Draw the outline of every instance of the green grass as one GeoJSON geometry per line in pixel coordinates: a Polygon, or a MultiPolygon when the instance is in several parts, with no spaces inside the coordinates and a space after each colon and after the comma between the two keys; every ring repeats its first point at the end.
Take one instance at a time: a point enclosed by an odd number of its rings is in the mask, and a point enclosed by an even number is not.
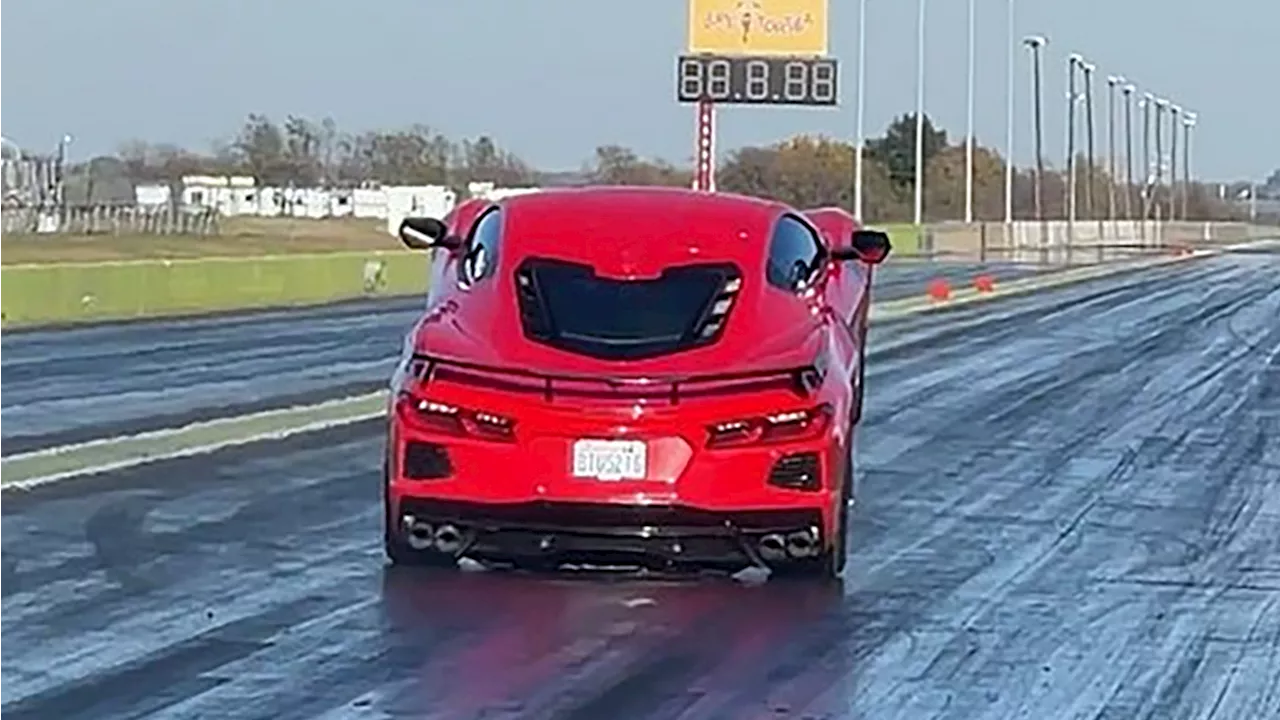
{"type": "Polygon", "coordinates": [[[5,327],[77,323],[90,321],[169,316],[260,308],[309,305],[365,297],[419,294],[426,290],[427,257],[421,253],[398,251],[341,252],[191,259],[158,259],[86,263],[44,263],[4,266],[1,271],[2,319],[5,327]]]}
{"type": "Polygon", "coordinates": [[[97,262],[154,259],[180,259],[214,257],[238,257],[345,252],[391,251],[403,249],[398,240],[385,231],[385,221],[357,219],[309,219],[239,217],[223,220],[221,234],[207,236],[126,234],[58,235],[7,234],[3,239],[0,255],[4,265],[97,262]]]}
{"type": "Polygon", "coordinates": [[[868,223],[867,228],[883,230],[889,234],[892,247],[890,261],[895,257],[912,256],[920,254],[922,250],[920,246],[920,228],[910,223],[900,223],[884,224],[868,223]]]}
{"type": "MultiPolygon", "coordinates": [[[[224,222],[220,236],[109,235],[75,236],[47,235],[6,235],[3,239],[3,326],[12,327],[189,314],[229,310],[313,304],[369,296],[423,293],[428,261],[424,254],[406,252],[378,221],[274,218],[231,218],[224,222]]],[[[910,224],[871,225],[889,231],[894,247],[892,258],[918,255],[917,229],[910,224]]]]}

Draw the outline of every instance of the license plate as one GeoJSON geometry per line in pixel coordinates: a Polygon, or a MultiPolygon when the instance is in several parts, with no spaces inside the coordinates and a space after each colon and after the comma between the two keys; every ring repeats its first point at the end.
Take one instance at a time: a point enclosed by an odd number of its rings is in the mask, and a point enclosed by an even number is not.
{"type": "Polygon", "coordinates": [[[573,443],[573,475],[577,477],[597,479],[603,481],[638,480],[645,478],[647,469],[647,447],[643,441],[627,440],[614,440],[580,439],[573,443]]]}

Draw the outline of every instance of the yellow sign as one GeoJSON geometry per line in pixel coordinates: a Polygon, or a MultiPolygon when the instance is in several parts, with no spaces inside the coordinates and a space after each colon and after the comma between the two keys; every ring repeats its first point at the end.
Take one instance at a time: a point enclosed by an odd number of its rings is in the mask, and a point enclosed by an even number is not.
{"type": "Polygon", "coordinates": [[[828,49],[828,0],[689,0],[688,52],[692,54],[824,56],[828,49]]]}

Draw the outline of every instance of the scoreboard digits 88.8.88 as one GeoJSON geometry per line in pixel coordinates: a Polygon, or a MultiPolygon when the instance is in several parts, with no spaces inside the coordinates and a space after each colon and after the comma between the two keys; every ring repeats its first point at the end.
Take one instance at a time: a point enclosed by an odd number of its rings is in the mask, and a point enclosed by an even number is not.
{"type": "Polygon", "coordinates": [[[765,57],[697,55],[684,55],[677,59],[677,98],[679,102],[697,102],[705,100],[718,104],[837,106],[838,88],[837,60],[830,58],[765,57]]]}

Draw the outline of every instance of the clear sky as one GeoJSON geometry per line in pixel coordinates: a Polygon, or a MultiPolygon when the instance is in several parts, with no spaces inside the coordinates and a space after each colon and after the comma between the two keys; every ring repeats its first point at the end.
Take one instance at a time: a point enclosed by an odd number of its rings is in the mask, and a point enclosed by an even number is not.
{"type": "MultiPolygon", "coordinates": [[[[6,0],[1,11],[3,135],[25,146],[51,149],[64,132],[74,135],[74,156],[113,152],[127,138],[167,141],[202,150],[233,132],[247,113],[331,115],[347,130],[424,123],[456,136],[487,133],[543,169],[573,169],[589,157],[597,144],[620,143],[647,154],[685,162],[693,153],[693,110],[674,101],[674,57],[683,49],[686,0],[6,0]]],[[[1199,113],[1194,159],[1199,176],[1214,180],[1262,178],[1280,164],[1280,0],[1017,0],[1017,34],[1042,33],[1051,39],[1046,61],[1046,153],[1054,160],[1062,156],[1066,55],[1079,51],[1099,66],[1099,79],[1116,72],[1199,113]]],[[[837,109],[727,108],[719,115],[720,149],[809,131],[853,137],[857,46],[857,0],[831,0],[831,54],[841,60],[841,106],[837,109]]],[[[867,130],[876,135],[893,115],[914,109],[916,1],[868,0],[867,130]]],[[[926,110],[953,134],[964,134],[966,0],[928,0],[926,110]]],[[[978,0],[976,127],[980,142],[1004,147],[1006,0],[978,0]]],[[[1029,80],[1026,52],[1017,56],[1017,158],[1030,159],[1029,80]]],[[[1098,83],[1099,118],[1104,111],[1105,83],[1098,83]]]]}

